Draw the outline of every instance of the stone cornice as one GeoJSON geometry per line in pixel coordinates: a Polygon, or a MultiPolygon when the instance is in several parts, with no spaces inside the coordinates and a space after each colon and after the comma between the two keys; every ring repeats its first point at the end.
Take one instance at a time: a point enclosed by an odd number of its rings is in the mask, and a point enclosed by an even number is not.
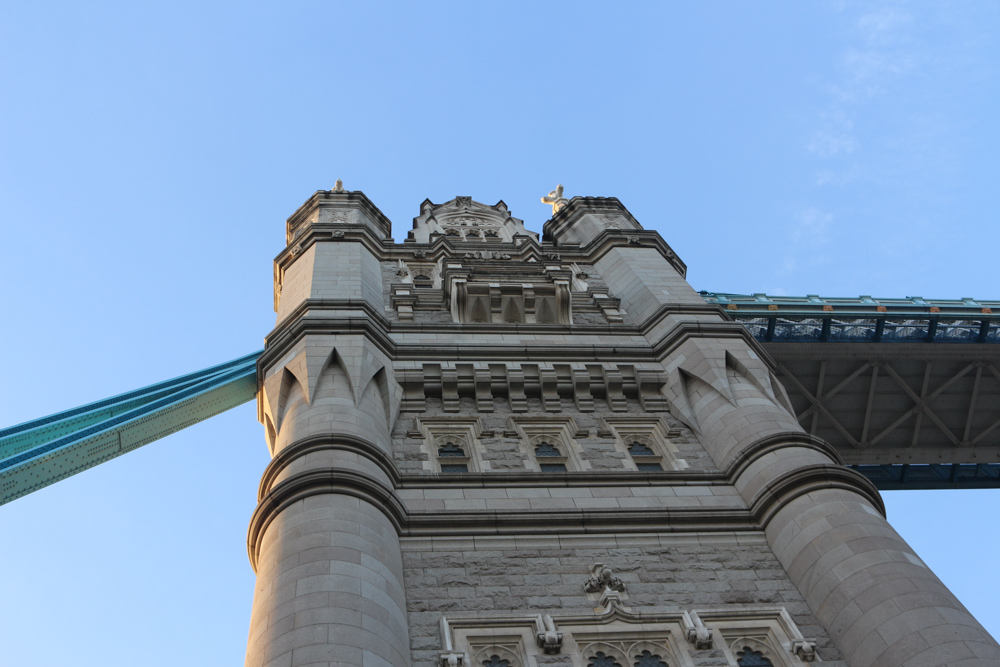
{"type": "Polygon", "coordinates": [[[829,445],[806,434],[790,432],[770,436],[749,447],[724,471],[668,471],[656,473],[614,471],[604,472],[572,472],[557,476],[528,472],[448,475],[400,475],[386,453],[373,443],[360,438],[340,436],[314,437],[295,442],[278,454],[265,471],[248,532],[248,554],[255,569],[263,532],[283,508],[310,496],[336,493],[362,499],[386,514],[401,536],[436,536],[526,534],[548,534],[558,524],[561,534],[628,532],[743,532],[763,529],[784,505],[803,495],[820,489],[837,488],[858,493],[884,515],[885,510],[879,493],[869,480],[855,471],[834,462],[804,466],[779,476],[762,488],[748,504],[750,508],[672,508],[437,511],[423,512],[409,511],[396,494],[396,489],[553,487],[730,486],[757,459],[785,447],[812,448],[839,462],[829,445]],[[296,474],[275,484],[277,476],[295,458],[324,449],[349,451],[370,460],[383,472],[392,485],[359,471],[326,466],[296,474]]]}
{"type": "Polygon", "coordinates": [[[350,470],[327,468],[295,474],[275,485],[259,502],[251,518],[247,539],[248,554],[252,566],[256,572],[260,543],[266,529],[283,509],[301,500],[316,495],[335,494],[358,498],[367,502],[382,511],[389,519],[400,534],[404,533],[407,516],[405,508],[396,495],[382,483],[370,476],[350,470]]]}
{"type": "Polygon", "coordinates": [[[815,464],[794,469],[775,478],[762,488],[749,503],[751,513],[758,524],[765,528],[778,511],[793,500],[808,493],[824,489],[843,489],[860,495],[865,499],[885,518],[886,512],[884,504],[878,491],[872,482],[855,470],[834,464],[815,464]]]}
{"type": "Polygon", "coordinates": [[[652,345],[635,344],[573,345],[550,343],[507,345],[497,345],[492,334],[531,333],[543,334],[646,336],[665,318],[677,314],[717,314],[717,306],[663,306],[640,327],[624,325],[481,324],[459,323],[392,323],[364,300],[309,299],[304,301],[265,338],[266,349],[258,364],[259,369],[265,369],[306,334],[339,335],[365,335],[392,360],[419,360],[432,361],[455,360],[481,360],[488,361],[521,360],[532,362],[553,360],[572,361],[657,362],[664,359],[688,339],[700,337],[740,339],[770,365],[770,356],[758,341],[740,324],[720,318],[718,322],[680,322],[652,345]],[[437,333],[446,342],[457,332],[483,334],[482,343],[465,344],[399,343],[392,334],[437,333]],[[314,314],[324,310],[357,311],[358,317],[325,317],[314,314]]]}
{"type": "Polygon", "coordinates": [[[258,502],[262,501],[269,492],[276,477],[296,458],[318,451],[328,450],[347,451],[367,458],[375,463],[393,483],[396,488],[400,486],[400,476],[390,456],[372,442],[358,437],[347,435],[330,436],[324,435],[304,438],[286,446],[274,456],[262,475],[258,491],[258,502]]]}
{"type": "Polygon", "coordinates": [[[352,204],[361,210],[384,231],[386,237],[391,236],[391,222],[377,206],[361,191],[350,191],[338,192],[321,190],[316,192],[293,213],[286,221],[286,229],[291,231],[304,222],[319,206],[320,202],[334,202],[352,204]]]}
{"type": "Polygon", "coordinates": [[[726,468],[725,474],[728,479],[735,480],[756,460],[769,453],[787,448],[802,448],[813,449],[828,457],[839,465],[843,465],[843,461],[839,453],[832,445],[821,439],[804,432],[789,431],[782,433],[773,434],[758,441],[742,450],[726,468]]]}

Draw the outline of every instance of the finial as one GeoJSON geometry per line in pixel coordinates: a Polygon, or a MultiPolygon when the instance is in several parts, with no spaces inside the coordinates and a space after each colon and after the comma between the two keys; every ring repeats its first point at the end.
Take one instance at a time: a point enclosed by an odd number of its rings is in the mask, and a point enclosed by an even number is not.
{"type": "Polygon", "coordinates": [[[560,183],[555,190],[549,192],[547,196],[541,198],[542,203],[551,205],[553,215],[563,208],[568,203],[567,199],[563,197],[563,187],[560,183]]]}
{"type": "Polygon", "coordinates": [[[336,193],[344,193],[345,191],[342,179],[338,178],[332,191],[336,193]]]}

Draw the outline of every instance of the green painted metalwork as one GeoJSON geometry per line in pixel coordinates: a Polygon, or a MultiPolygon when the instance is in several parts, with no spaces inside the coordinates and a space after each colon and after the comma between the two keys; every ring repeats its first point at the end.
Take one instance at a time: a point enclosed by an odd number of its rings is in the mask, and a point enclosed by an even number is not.
{"type": "Polygon", "coordinates": [[[1000,343],[1000,301],[979,301],[969,298],[956,300],[924,299],[920,297],[908,297],[900,299],[873,298],[869,296],[850,298],[807,296],[772,296],[760,293],[748,295],[704,292],[700,293],[707,303],[718,304],[731,317],[740,322],[759,340],[766,342],[861,342],[1000,343]]]}
{"type": "Polygon", "coordinates": [[[854,465],[850,467],[864,475],[880,490],[974,489],[1000,488],[1000,464],[994,463],[964,464],[946,464],[895,464],[873,465],[854,465]]]}
{"type": "Polygon", "coordinates": [[[253,399],[257,391],[256,364],[261,352],[256,353],[194,373],[9,428],[0,430],[0,504],[4,504],[48,485],[128,452],[253,399]]]}

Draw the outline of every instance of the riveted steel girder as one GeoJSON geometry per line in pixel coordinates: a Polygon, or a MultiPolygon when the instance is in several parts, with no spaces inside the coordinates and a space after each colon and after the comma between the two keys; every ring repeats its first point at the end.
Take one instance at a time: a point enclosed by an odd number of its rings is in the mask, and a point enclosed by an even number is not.
{"type": "Polygon", "coordinates": [[[0,505],[128,452],[253,399],[257,391],[256,362],[262,352],[256,352],[226,363],[53,415],[0,430],[0,505]]]}

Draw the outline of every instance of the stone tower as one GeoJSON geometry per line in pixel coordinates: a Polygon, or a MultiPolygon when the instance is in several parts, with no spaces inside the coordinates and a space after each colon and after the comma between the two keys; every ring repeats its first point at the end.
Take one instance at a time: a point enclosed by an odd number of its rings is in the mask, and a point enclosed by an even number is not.
{"type": "Polygon", "coordinates": [[[1000,665],[1000,648],[887,523],[879,493],[864,477],[842,465],[834,449],[800,429],[763,348],[717,306],[708,304],[685,281],[686,266],[658,234],[644,229],[616,198],[562,197],[561,188],[545,200],[554,207],[541,240],[500,202],[490,207],[463,196],[439,205],[425,200],[404,243],[390,239],[390,222],[363,193],[337,189],[314,194],[287,222],[287,246],[275,259],[275,325],[259,363],[258,409],[271,453],[248,533],[248,552],[257,576],[246,662],[251,667],[326,665],[446,667],[773,665],[787,667],[820,660],[835,665],[1000,665]]]}

